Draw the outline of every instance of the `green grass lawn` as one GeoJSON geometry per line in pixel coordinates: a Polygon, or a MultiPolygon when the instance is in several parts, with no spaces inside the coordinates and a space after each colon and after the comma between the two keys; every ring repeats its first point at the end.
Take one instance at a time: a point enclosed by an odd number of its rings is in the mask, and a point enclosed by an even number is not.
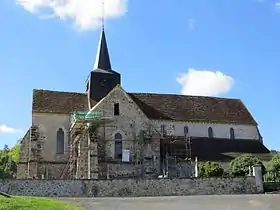
{"type": "Polygon", "coordinates": [[[17,197],[17,196],[10,198],[5,198],[0,196],[0,210],[80,210],[80,208],[70,205],[72,204],[65,203],[50,199],[34,197],[17,197]]]}

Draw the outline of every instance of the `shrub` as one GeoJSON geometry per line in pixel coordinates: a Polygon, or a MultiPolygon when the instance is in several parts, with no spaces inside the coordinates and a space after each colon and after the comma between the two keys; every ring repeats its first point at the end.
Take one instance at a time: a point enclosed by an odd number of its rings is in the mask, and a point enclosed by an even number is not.
{"type": "Polygon", "coordinates": [[[267,167],[268,165],[268,170],[272,172],[277,173],[280,171],[280,153],[278,153],[274,155],[270,161],[269,160],[267,167]]]}
{"type": "Polygon", "coordinates": [[[220,164],[216,162],[206,161],[208,162],[201,163],[199,166],[199,176],[204,177],[218,177],[222,176],[224,172],[223,168],[221,168],[220,164]]]}
{"type": "Polygon", "coordinates": [[[245,176],[249,174],[249,167],[251,167],[258,164],[262,165],[263,173],[264,175],[265,171],[265,168],[261,160],[254,156],[250,155],[241,155],[232,160],[229,165],[229,169],[230,173],[234,176],[245,176]]]}

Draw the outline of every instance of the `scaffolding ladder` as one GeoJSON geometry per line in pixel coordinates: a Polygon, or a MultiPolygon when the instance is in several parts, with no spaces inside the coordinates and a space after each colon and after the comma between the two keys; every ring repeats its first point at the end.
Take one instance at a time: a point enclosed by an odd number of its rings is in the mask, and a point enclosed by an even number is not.
{"type": "Polygon", "coordinates": [[[67,163],[62,172],[60,176],[60,179],[65,179],[66,176],[72,173],[75,166],[76,166],[76,162],[78,154],[75,153],[77,153],[76,149],[76,144],[80,139],[82,134],[79,133],[77,136],[71,135],[71,131],[70,133],[70,138],[71,140],[74,136],[74,140],[72,141],[70,140],[71,142],[68,147],[69,154],[69,158],[67,163]]]}

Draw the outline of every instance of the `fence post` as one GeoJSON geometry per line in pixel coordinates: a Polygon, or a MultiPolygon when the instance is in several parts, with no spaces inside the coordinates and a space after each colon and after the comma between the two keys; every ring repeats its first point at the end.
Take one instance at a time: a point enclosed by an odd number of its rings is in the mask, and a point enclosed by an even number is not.
{"type": "Polygon", "coordinates": [[[257,189],[257,190],[259,193],[263,193],[264,191],[263,181],[262,170],[262,165],[254,165],[253,168],[253,175],[255,178],[255,182],[257,189]]]}
{"type": "Polygon", "coordinates": [[[253,176],[253,166],[249,166],[249,176],[253,176]]]}
{"type": "Polygon", "coordinates": [[[196,178],[199,177],[199,170],[198,163],[198,159],[199,158],[195,157],[195,176],[196,178]]]}

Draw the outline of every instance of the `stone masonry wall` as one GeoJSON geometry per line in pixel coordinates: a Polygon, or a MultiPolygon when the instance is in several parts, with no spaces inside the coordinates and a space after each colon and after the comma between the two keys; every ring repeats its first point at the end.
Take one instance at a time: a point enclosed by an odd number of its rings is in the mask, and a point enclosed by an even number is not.
{"type": "Polygon", "coordinates": [[[174,196],[197,195],[224,194],[251,194],[260,193],[256,186],[254,177],[245,177],[243,178],[212,178],[204,179],[200,178],[196,179],[143,179],[135,180],[137,179],[99,180],[0,180],[0,191],[14,195],[36,196],[59,197],[110,197],[155,196],[174,196]]]}
{"type": "Polygon", "coordinates": [[[28,147],[29,149],[28,144],[30,137],[30,129],[28,129],[27,133],[25,135],[22,140],[19,155],[19,163],[17,169],[17,178],[20,179],[27,178],[28,176],[28,163],[27,165],[28,160],[28,156],[29,152],[28,147]]]}
{"type": "MultiPolygon", "coordinates": [[[[140,131],[145,130],[146,131],[152,127],[152,123],[144,114],[135,103],[120,86],[116,86],[104,99],[90,111],[100,113],[104,117],[111,117],[113,120],[104,127],[100,126],[98,131],[101,139],[104,139],[104,148],[99,147],[99,152],[105,153],[105,159],[116,161],[119,159],[115,157],[115,134],[118,133],[122,135],[122,149],[129,150],[130,154],[130,163],[135,162],[139,162],[143,163],[143,168],[141,172],[144,176],[153,177],[157,177],[160,173],[160,141],[156,133],[153,134],[153,138],[147,143],[141,138],[140,131]],[[114,117],[114,110],[113,108],[115,103],[119,103],[119,115],[114,117]]],[[[107,161],[103,161],[99,159],[98,163],[101,171],[105,171],[108,166],[107,161]]],[[[124,171],[119,174],[119,176],[130,176],[131,172],[130,165],[126,164],[127,168],[124,167],[128,173],[124,171]]],[[[104,173],[100,173],[98,177],[103,179],[104,173]]],[[[115,171],[112,177],[118,176],[115,171]]]]}

